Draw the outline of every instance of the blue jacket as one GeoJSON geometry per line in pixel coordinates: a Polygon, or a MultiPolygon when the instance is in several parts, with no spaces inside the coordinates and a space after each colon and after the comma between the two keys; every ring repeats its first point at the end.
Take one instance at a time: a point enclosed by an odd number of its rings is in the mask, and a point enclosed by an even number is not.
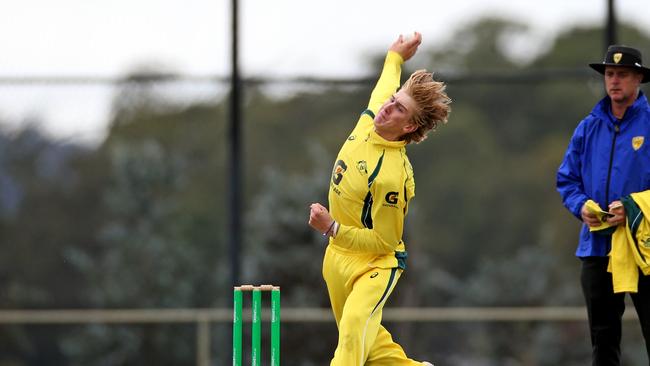
{"type": "MultiPolygon", "coordinates": [[[[581,121],[575,130],[563,160],[557,172],[557,189],[561,196],[565,207],[581,221],[581,208],[588,199],[592,199],[606,211],[609,203],[629,194],[650,189],[650,107],[644,93],[640,92],[634,104],[626,110],[623,120],[616,120],[611,111],[611,101],[608,96],[602,99],[585,119],[581,121]]],[[[582,224],[576,256],[580,257],[593,256],[607,256],[611,246],[611,235],[591,233],[586,224],[582,224]]]]}

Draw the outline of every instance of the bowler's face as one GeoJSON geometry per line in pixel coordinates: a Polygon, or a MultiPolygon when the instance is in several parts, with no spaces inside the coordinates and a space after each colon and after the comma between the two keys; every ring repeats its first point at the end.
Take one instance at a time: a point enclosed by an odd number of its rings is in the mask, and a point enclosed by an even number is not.
{"type": "Polygon", "coordinates": [[[404,135],[415,130],[417,127],[412,121],[417,106],[414,100],[403,90],[401,90],[389,98],[380,109],[374,120],[375,129],[378,134],[387,140],[392,141],[397,141],[404,135]]]}
{"type": "Polygon", "coordinates": [[[637,95],[637,92],[643,78],[643,74],[632,68],[617,66],[606,66],[604,76],[606,92],[614,103],[630,105],[633,103],[637,95]]]}

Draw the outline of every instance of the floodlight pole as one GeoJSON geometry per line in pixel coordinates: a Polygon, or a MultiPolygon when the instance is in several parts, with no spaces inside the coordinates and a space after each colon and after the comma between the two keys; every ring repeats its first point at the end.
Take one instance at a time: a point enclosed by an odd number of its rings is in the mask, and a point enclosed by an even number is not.
{"type": "Polygon", "coordinates": [[[239,285],[241,248],[241,195],[242,189],[241,128],[241,115],[240,80],[238,66],[238,0],[232,0],[232,61],[230,104],[229,147],[230,163],[228,174],[230,178],[229,207],[229,224],[227,228],[229,239],[230,279],[232,286],[239,285]]]}
{"type": "Polygon", "coordinates": [[[616,22],[615,9],[615,0],[607,0],[607,12],[606,29],[605,50],[610,45],[617,44],[616,22]]]}

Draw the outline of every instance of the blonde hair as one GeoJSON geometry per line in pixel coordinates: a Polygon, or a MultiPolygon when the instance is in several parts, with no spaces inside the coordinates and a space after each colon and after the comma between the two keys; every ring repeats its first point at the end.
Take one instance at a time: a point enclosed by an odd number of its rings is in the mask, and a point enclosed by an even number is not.
{"type": "Polygon", "coordinates": [[[445,124],[451,111],[450,104],[451,100],[445,92],[446,86],[443,82],[433,81],[433,75],[425,70],[416,70],[404,84],[402,88],[408,95],[412,97],[418,107],[412,118],[413,122],[419,127],[416,130],[405,135],[403,139],[408,143],[414,142],[419,143],[426,139],[428,133],[437,128],[440,123],[445,124]]]}

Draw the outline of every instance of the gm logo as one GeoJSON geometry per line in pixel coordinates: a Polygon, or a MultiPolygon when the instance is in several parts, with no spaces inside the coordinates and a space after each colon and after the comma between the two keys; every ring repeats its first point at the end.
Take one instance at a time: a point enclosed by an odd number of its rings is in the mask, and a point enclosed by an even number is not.
{"type": "Polygon", "coordinates": [[[390,204],[397,204],[398,200],[398,192],[388,192],[385,197],[386,202],[390,204]]]}

